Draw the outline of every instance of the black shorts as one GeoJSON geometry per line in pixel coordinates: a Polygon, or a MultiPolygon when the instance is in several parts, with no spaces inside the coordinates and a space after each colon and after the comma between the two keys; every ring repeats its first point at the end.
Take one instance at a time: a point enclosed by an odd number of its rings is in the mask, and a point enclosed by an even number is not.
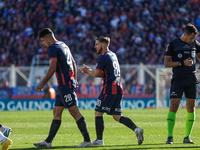
{"type": "Polygon", "coordinates": [[[96,106],[95,111],[100,112],[105,112],[109,115],[121,115],[122,113],[122,108],[121,104],[123,95],[119,95],[105,94],[100,94],[98,98],[96,106]]]}
{"type": "Polygon", "coordinates": [[[55,106],[64,106],[66,108],[73,107],[71,106],[77,105],[78,101],[77,100],[77,96],[75,92],[75,90],[68,88],[70,87],[64,86],[59,86],[57,89],[56,99],[55,104],[55,106]]]}
{"type": "Polygon", "coordinates": [[[184,92],[186,98],[195,99],[197,98],[197,85],[199,82],[196,74],[173,74],[171,82],[170,97],[171,98],[182,98],[183,92],[184,92]]]}

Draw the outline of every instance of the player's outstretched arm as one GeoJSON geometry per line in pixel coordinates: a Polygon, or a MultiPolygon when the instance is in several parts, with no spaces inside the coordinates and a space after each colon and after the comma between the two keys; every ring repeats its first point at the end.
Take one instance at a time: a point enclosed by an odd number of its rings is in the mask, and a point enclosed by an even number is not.
{"type": "Polygon", "coordinates": [[[85,66],[81,68],[77,68],[83,73],[85,73],[91,76],[96,77],[101,77],[101,72],[98,70],[93,71],[90,67],[84,64],[82,65],[85,66]]]}

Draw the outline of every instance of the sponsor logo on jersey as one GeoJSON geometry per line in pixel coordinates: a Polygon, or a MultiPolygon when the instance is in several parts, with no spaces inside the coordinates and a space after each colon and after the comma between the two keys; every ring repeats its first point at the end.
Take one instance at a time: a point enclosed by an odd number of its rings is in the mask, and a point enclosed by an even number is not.
{"type": "Polygon", "coordinates": [[[188,51],[184,51],[185,54],[190,54],[190,52],[188,51]]]}

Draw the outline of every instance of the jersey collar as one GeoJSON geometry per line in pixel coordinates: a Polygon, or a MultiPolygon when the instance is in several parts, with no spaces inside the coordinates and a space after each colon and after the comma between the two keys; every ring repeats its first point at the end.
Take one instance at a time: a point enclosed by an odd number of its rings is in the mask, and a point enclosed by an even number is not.
{"type": "Polygon", "coordinates": [[[104,54],[110,51],[108,49],[104,54]]]}
{"type": "Polygon", "coordinates": [[[58,41],[56,39],[52,44],[52,45],[56,42],[58,41]]]}

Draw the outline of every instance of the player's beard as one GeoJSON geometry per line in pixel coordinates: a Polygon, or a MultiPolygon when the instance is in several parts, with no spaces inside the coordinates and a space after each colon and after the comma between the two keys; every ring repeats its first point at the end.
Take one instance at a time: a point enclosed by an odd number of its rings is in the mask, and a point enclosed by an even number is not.
{"type": "Polygon", "coordinates": [[[101,55],[103,51],[103,48],[102,47],[97,51],[97,55],[101,55]]]}

